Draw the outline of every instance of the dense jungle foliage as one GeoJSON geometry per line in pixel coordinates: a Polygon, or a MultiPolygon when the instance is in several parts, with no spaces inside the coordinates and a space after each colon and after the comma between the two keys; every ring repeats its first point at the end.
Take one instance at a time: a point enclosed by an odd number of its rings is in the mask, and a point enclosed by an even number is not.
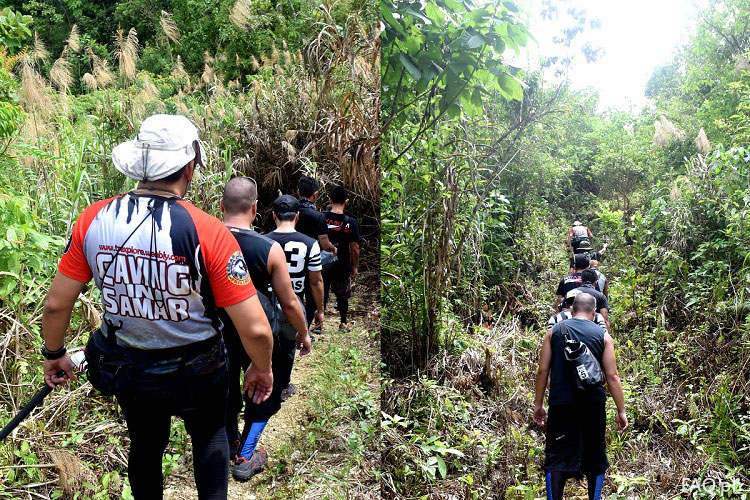
{"type": "MultiPolygon", "coordinates": [[[[748,146],[750,87],[750,1],[711,0],[668,65],[656,70],[644,90],[651,103],[640,111],[599,110],[595,91],[573,91],[564,77],[566,61],[549,57],[528,68],[512,68],[507,61],[532,41],[534,30],[516,3],[436,0],[424,4],[390,0],[382,2],[385,20],[382,73],[383,132],[382,245],[382,322],[384,463],[383,493],[386,498],[457,494],[461,498],[535,498],[543,496],[543,430],[531,421],[534,382],[540,347],[558,280],[568,272],[564,237],[575,217],[585,221],[595,234],[595,246],[610,243],[602,269],[610,281],[610,319],[631,428],[622,436],[614,433],[612,400],[608,402],[608,449],[611,465],[605,484],[607,498],[748,498],[750,489],[750,258],[750,152],[748,146]]],[[[561,26],[563,45],[588,25],[585,12],[575,11],[579,26],[561,26]]],[[[549,14],[572,9],[571,2],[541,2],[549,14]]]]}
{"type": "MultiPolygon", "coordinates": [[[[116,144],[133,138],[143,118],[158,112],[185,114],[198,125],[208,157],[207,168],[198,170],[187,199],[216,216],[224,183],[232,174],[250,175],[259,181],[260,213],[255,225],[268,227],[270,202],[281,192],[295,193],[297,179],[304,174],[315,175],[325,188],[342,182],[353,194],[350,209],[362,226],[362,273],[377,275],[379,239],[379,32],[377,9],[372,2],[326,1],[322,3],[229,0],[203,1],[33,1],[7,1],[0,17],[0,337],[0,427],[6,423],[42,384],[42,363],[39,354],[42,305],[65,241],[78,214],[91,202],[118,194],[135,185],[113,169],[109,155],[116,144]]],[[[73,384],[70,389],[55,391],[0,449],[0,497],[16,497],[30,495],[104,498],[129,494],[125,473],[127,436],[112,399],[99,397],[87,384],[73,384]]],[[[78,301],[67,340],[69,346],[82,345],[99,323],[99,292],[92,287],[78,301]]],[[[173,442],[164,460],[164,471],[170,471],[186,452],[188,444],[182,424],[174,424],[173,442]]],[[[328,451],[354,456],[361,452],[344,442],[328,451]]],[[[372,439],[367,426],[358,422],[352,438],[372,439]]],[[[346,464],[345,479],[330,471],[343,492],[352,473],[346,464]]],[[[304,436],[315,443],[315,432],[304,436]]]]}

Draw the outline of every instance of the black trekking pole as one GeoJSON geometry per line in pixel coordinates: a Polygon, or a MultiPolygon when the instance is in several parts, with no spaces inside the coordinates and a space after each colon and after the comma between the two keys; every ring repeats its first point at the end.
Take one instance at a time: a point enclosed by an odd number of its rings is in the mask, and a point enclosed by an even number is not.
{"type": "MultiPolygon", "coordinates": [[[[0,432],[0,441],[4,440],[44,399],[44,398],[54,389],[45,383],[44,387],[39,390],[32,398],[18,413],[0,432]]],[[[85,369],[86,365],[84,351],[79,351],[70,356],[76,370],[82,373],[85,369]]],[[[57,374],[59,378],[64,375],[63,370],[57,374]]]]}

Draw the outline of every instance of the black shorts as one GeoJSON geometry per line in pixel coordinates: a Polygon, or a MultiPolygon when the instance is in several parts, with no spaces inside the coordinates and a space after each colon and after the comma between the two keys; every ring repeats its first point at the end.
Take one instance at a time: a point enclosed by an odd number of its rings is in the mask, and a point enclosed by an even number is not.
{"type": "Polygon", "coordinates": [[[545,472],[579,472],[585,475],[598,475],[605,472],[609,466],[606,454],[606,442],[605,438],[606,422],[606,401],[600,402],[583,402],[572,404],[549,405],[546,430],[545,459],[544,468],[545,472]]]}

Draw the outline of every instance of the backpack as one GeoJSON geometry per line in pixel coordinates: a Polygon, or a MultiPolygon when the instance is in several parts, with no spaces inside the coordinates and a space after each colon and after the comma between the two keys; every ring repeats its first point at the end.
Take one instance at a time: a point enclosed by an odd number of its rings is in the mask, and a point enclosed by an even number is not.
{"type": "Polygon", "coordinates": [[[584,392],[601,386],[604,382],[604,375],[598,360],[594,356],[586,344],[569,337],[566,326],[566,321],[561,321],[560,331],[563,335],[565,344],[564,348],[565,364],[569,373],[575,382],[575,386],[578,391],[584,392]]]}
{"type": "Polygon", "coordinates": [[[591,249],[591,243],[590,239],[588,235],[588,228],[582,225],[572,226],[573,236],[571,242],[571,244],[574,250],[583,249],[587,250],[591,249]]]}
{"type": "MultiPolygon", "coordinates": [[[[265,293],[258,290],[257,295],[270,326],[274,336],[278,335],[280,329],[280,315],[281,309],[276,296],[272,291],[269,291],[267,296],[265,293]]],[[[281,316],[283,316],[282,312],[281,316]]]]}
{"type": "MultiPolygon", "coordinates": [[[[287,340],[295,340],[297,332],[292,324],[288,321],[283,312],[277,300],[276,304],[278,315],[278,323],[279,327],[277,332],[275,332],[275,336],[277,334],[283,338],[287,340]]],[[[305,307],[303,302],[301,298],[295,294],[300,303],[304,316],[305,314],[305,307]]]]}

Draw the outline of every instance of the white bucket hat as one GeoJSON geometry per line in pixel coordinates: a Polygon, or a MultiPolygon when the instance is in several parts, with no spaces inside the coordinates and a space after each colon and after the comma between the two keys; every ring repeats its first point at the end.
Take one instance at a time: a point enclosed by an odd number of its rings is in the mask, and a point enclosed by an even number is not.
{"type": "Polygon", "coordinates": [[[197,127],[186,117],[179,115],[156,114],[149,117],[144,120],[135,139],[118,145],[112,151],[112,159],[116,168],[125,175],[130,178],[142,181],[152,181],[161,179],[179,170],[196,158],[201,166],[205,166],[205,152],[199,140],[197,127]],[[197,144],[199,155],[193,145],[197,144]]]}

